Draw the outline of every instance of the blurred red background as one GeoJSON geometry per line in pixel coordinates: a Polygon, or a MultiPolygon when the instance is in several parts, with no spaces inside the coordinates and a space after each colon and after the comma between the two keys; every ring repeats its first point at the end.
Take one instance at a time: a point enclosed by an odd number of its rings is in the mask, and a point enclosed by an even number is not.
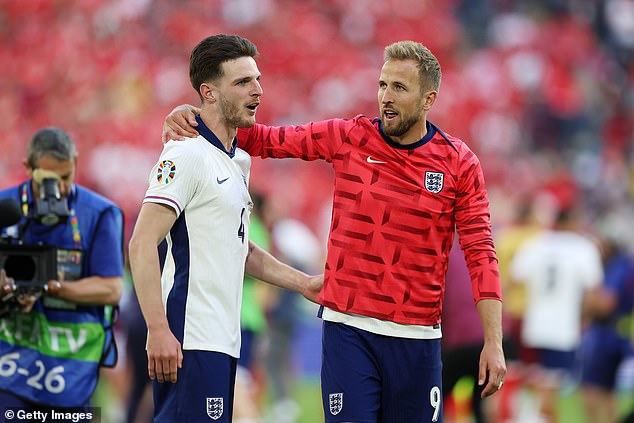
{"type": "MultiPolygon", "coordinates": [[[[632,215],[634,115],[634,24],[622,16],[634,16],[634,3],[612,0],[593,2],[540,1],[532,3],[490,0],[437,2],[413,0],[390,1],[336,0],[305,1],[277,0],[186,0],[175,2],[164,0],[36,0],[22,1],[0,0],[0,136],[2,189],[27,177],[22,166],[29,138],[39,128],[52,125],[69,130],[79,147],[78,182],[101,192],[121,205],[126,212],[128,237],[146,188],[149,171],[160,152],[162,120],[176,104],[199,101],[188,80],[188,58],[191,48],[204,37],[219,32],[236,33],[251,39],[258,47],[264,94],[257,121],[276,125],[376,113],[376,91],[384,46],[397,40],[412,39],[424,43],[437,55],[444,70],[439,99],[428,118],[447,132],[464,139],[481,158],[490,192],[494,226],[511,225],[518,207],[545,195],[553,206],[581,205],[589,222],[598,223],[614,215],[625,221],[632,215]]],[[[324,163],[254,160],[251,186],[272,197],[287,216],[300,219],[321,235],[332,188],[330,167],[324,163]]]]}

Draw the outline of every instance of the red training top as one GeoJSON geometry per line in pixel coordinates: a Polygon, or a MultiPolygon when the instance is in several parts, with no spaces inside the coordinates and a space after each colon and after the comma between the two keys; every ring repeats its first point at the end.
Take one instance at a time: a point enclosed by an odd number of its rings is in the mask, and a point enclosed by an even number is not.
{"type": "Polygon", "coordinates": [[[281,158],[295,157],[305,160],[323,159],[331,163],[335,173],[333,214],[329,237],[324,286],[318,300],[322,305],[341,312],[352,313],[405,324],[430,325],[440,323],[448,259],[456,227],[468,266],[475,301],[485,298],[501,299],[498,265],[491,234],[489,206],[483,175],[478,158],[465,143],[444,133],[428,122],[426,136],[418,142],[404,146],[394,142],[382,134],[379,118],[372,121],[360,115],[352,119],[335,119],[298,126],[273,127],[257,124],[252,128],[238,130],[239,146],[254,156],[281,158]]]}

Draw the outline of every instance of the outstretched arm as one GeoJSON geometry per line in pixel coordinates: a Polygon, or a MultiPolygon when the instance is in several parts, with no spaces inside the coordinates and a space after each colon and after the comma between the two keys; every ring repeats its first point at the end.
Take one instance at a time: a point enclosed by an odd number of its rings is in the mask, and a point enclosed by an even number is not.
{"type": "Polygon", "coordinates": [[[134,284],[141,309],[148,328],[147,350],[148,358],[148,371],[150,379],[156,379],[160,382],[168,381],[177,382],[177,368],[181,368],[183,356],[180,343],[171,332],[164,310],[160,280],[160,267],[157,246],[163,240],[175,221],[176,217],[175,211],[169,207],[161,204],[151,203],[143,203],[129,246],[130,263],[134,284]]]}
{"type": "Polygon", "coordinates": [[[264,250],[253,243],[249,241],[249,253],[247,257],[245,269],[246,273],[254,277],[263,281],[279,287],[289,289],[298,292],[311,301],[316,302],[319,293],[323,284],[323,275],[310,276],[281,262],[264,250]]]}
{"type": "Polygon", "coordinates": [[[478,385],[482,386],[489,379],[481,394],[483,398],[491,395],[501,389],[506,373],[506,367],[502,344],[502,302],[495,299],[482,299],[477,304],[477,308],[481,321],[484,333],[484,346],[480,356],[478,385]]]}

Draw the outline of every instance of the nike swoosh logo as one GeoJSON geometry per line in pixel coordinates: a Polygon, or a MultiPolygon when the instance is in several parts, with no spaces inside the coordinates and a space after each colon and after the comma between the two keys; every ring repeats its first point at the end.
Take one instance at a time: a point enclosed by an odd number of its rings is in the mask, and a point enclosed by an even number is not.
{"type": "Polygon", "coordinates": [[[367,157],[367,161],[368,163],[383,164],[387,164],[387,162],[376,160],[371,158],[373,157],[369,156],[367,157]]]}
{"type": "Polygon", "coordinates": [[[225,182],[230,178],[228,177],[224,179],[222,179],[222,180],[217,177],[217,183],[220,184],[224,183],[225,182]]]}

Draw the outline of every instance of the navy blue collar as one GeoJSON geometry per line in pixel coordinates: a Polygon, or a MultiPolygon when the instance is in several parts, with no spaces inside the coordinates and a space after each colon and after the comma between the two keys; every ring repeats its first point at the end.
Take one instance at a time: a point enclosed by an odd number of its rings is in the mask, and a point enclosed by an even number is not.
{"type": "Polygon", "coordinates": [[[390,137],[384,134],[380,118],[376,118],[373,122],[378,122],[378,130],[382,137],[388,144],[394,148],[407,150],[411,150],[425,144],[433,138],[437,132],[437,128],[430,122],[426,120],[426,125],[427,131],[426,135],[420,140],[410,144],[404,145],[392,141],[390,137]]]}
{"type": "Polygon", "coordinates": [[[230,158],[234,157],[237,145],[237,138],[234,138],[230,152],[226,150],[223,144],[218,138],[205,124],[201,119],[200,115],[196,115],[196,121],[198,122],[198,126],[196,128],[200,135],[202,135],[206,140],[219,149],[227,154],[230,158]]]}

